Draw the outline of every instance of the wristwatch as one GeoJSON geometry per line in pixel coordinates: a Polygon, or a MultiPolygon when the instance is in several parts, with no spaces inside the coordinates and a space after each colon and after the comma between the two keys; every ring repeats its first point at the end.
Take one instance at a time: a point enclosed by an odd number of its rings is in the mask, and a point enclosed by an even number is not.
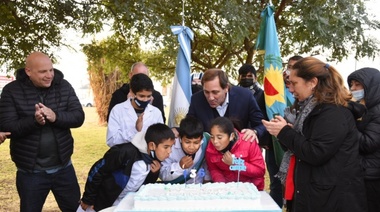
{"type": "Polygon", "coordinates": [[[257,136],[258,134],[257,130],[253,129],[253,131],[257,136]]]}

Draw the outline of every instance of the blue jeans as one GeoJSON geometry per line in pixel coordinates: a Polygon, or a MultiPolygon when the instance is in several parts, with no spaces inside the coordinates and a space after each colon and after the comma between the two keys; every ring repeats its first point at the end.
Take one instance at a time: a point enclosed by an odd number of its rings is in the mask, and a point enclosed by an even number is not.
{"type": "Polygon", "coordinates": [[[276,163],[273,147],[269,149],[266,149],[265,155],[265,159],[269,176],[270,180],[270,195],[278,205],[281,209],[283,205],[283,194],[281,181],[277,177],[273,177],[279,172],[279,167],[276,163]]]}
{"type": "Polygon", "coordinates": [[[63,168],[52,174],[48,174],[45,172],[31,173],[20,170],[17,171],[16,182],[18,193],[20,197],[20,212],[41,212],[46,199],[46,198],[51,190],[61,211],[65,212],[74,211],[78,208],[80,197],[80,190],[79,186],[73,165],[68,166],[63,168]]]}

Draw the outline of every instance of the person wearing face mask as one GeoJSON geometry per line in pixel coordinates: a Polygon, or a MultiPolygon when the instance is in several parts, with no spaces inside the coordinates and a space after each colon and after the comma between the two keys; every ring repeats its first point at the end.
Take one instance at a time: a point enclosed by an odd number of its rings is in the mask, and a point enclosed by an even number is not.
{"type": "MultiPolygon", "coordinates": [[[[130,98],[134,98],[134,95],[130,88],[130,84],[129,83],[125,83],[118,89],[113,93],[108,107],[107,122],[109,119],[110,113],[112,109],[115,105],[123,102],[130,98]]],[[[163,119],[164,123],[166,119],[165,117],[164,108],[163,98],[160,92],[153,90],[151,104],[156,107],[160,110],[162,114],[163,119]]],[[[129,73],[129,79],[131,79],[133,75],[141,73],[146,75],[149,76],[149,70],[146,64],[145,64],[141,62],[135,62],[131,67],[131,69],[129,73]]]]}
{"type": "Polygon", "coordinates": [[[135,192],[143,185],[156,182],[158,178],[162,161],[169,157],[174,142],[174,133],[169,127],[160,123],[149,126],[147,130],[137,133],[130,143],[125,143],[111,147],[92,167],[86,182],[85,189],[79,206],[76,212],[81,212],[85,211],[90,212],[98,211],[113,206],[117,206],[124,197],[131,192],[135,192]]]}
{"type": "Polygon", "coordinates": [[[118,144],[130,142],[137,132],[144,131],[151,125],[157,123],[164,123],[160,110],[154,106],[149,104],[152,98],[152,93],[154,89],[152,80],[146,74],[136,74],[131,77],[130,88],[134,95],[134,97],[116,105],[111,110],[108,122],[107,135],[107,145],[111,147],[118,144]]]}
{"type": "Polygon", "coordinates": [[[192,94],[199,92],[197,91],[202,91],[203,89],[201,82],[201,78],[202,80],[203,73],[195,73],[191,74],[191,86],[192,94]]]}
{"type": "MultiPolygon", "coordinates": [[[[268,120],[268,118],[266,115],[266,109],[264,95],[263,89],[261,89],[256,79],[257,79],[256,70],[251,64],[244,64],[244,65],[240,67],[238,71],[239,72],[238,83],[239,81],[238,86],[242,87],[247,88],[251,91],[265,119],[268,120]]],[[[263,147],[269,145],[269,141],[265,141],[267,140],[262,138],[259,141],[259,145],[263,147]]]]}
{"type": "Polygon", "coordinates": [[[368,208],[370,212],[380,211],[380,204],[378,200],[380,199],[380,123],[380,74],[379,70],[372,68],[363,68],[353,72],[349,75],[347,81],[354,99],[365,106],[367,110],[363,116],[359,119],[357,119],[357,127],[359,131],[358,141],[359,143],[359,151],[362,156],[362,161],[361,163],[365,171],[364,179],[366,187],[368,208]]]}
{"type": "Polygon", "coordinates": [[[318,212],[323,211],[353,211],[358,212],[367,211],[365,184],[360,160],[358,136],[354,115],[351,111],[349,105],[352,97],[348,89],[344,86],[343,79],[335,68],[314,57],[307,57],[297,61],[290,72],[289,79],[291,84],[289,88],[297,100],[297,113],[294,122],[290,123],[281,116],[275,116],[269,121],[262,121],[268,132],[277,138],[279,143],[286,147],[288,151],[284,156],[281,165],[286,171],[284,176],[285,186],[284,196],[286,200],[286,211],[318,212]]]}
{"type": "MultiPolygon", "coordinates": [[[[272,136],[267,132],[259,139],[259,146],[265,149],[265,160],[267,167],[270,179],[270,195],[281,208],[283,204],[282,191],[282,187],[281,183],[279,179],[274,177],[277,173],[279,169],[278,165],[276,164],[275,151],[272,140],[272,136]]],[[[265,120],[269,120],[266,111],[266,107],[265,103],[264,92],[262,88],[258,84],[257,80],[256,69],[250,64],[245,64],[238,69],[239,75],[238,79],[239,83],[238,86],[245,87],[251,91],[263,115],[265,120]]]]}

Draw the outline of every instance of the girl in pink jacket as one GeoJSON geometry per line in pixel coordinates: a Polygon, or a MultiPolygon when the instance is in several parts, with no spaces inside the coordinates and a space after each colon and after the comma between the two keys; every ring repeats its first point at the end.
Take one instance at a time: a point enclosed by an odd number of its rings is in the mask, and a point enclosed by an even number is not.
{"type": "Polygon", "coordinates": [[[241,182],[250,182],[257,186],[258,190],[264,190],[264,185],[265,163],[260,148],[256,142],[250,142],[242,139],[243,134],[234,128],[232,121],[225,117],[218,117],[212,121],[210,129],[210,142],[208,144],[206,151],[206,159],[209,171],[213,182],[237,182],[238,180],[241,182]],[[244,164],[235,164],[239,159],[244,160],[244,164]],[[237,165],[241,171],[236,170],[237,165]]]}

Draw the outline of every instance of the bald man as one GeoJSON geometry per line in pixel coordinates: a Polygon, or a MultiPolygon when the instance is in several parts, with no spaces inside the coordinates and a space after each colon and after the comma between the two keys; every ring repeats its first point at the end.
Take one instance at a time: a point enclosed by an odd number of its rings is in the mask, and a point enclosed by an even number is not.
{"type": "MultiPolygon", "coordinates": [[[[113,107],[117,104],[121,103],[125,101],[129,98],[134,98],[133,94],[130,89],[130,84],[126,83],[112,94],[112,97],[109,104],[108,111],[107,120],[109,119],[109,115],[113,107]]],[[[165,124],[165,118],[163,102],[163,98],[159,91],[153,90],[152,94],[153,98],[152,105],[156,107],[161,111],[163,120],[165,124]]],[[[149,72],[148,68],[144,63],[140,62],[137,62],[132,65],[131,70],[129,74],[129,79],[131,79],[133,75],[137,74],[142,73],[149,76],[149,72]]]]}
{"type": "Polygon", "coordinates": [[[16,80],[9,83],[3,89],[0,100],[0,129],[6,132],[10,132],[10,149],[11,157],[17,168],[16,184],[20,200],[20,212],[37,211],[42,211],[43,205],[49,192],[52,191],[61,211],[76,211],[80,197],[80,190],[74,168],[71,161],[71,156],[73,152],[73,139],[70,128],[80,127],[84,121],[84,112],[72,86],[65,80],[61,71],[54,69],[51,59],[46,55],[40,52],[33,52],[26,59],[25,67],[16,71],[16,80]]]}

